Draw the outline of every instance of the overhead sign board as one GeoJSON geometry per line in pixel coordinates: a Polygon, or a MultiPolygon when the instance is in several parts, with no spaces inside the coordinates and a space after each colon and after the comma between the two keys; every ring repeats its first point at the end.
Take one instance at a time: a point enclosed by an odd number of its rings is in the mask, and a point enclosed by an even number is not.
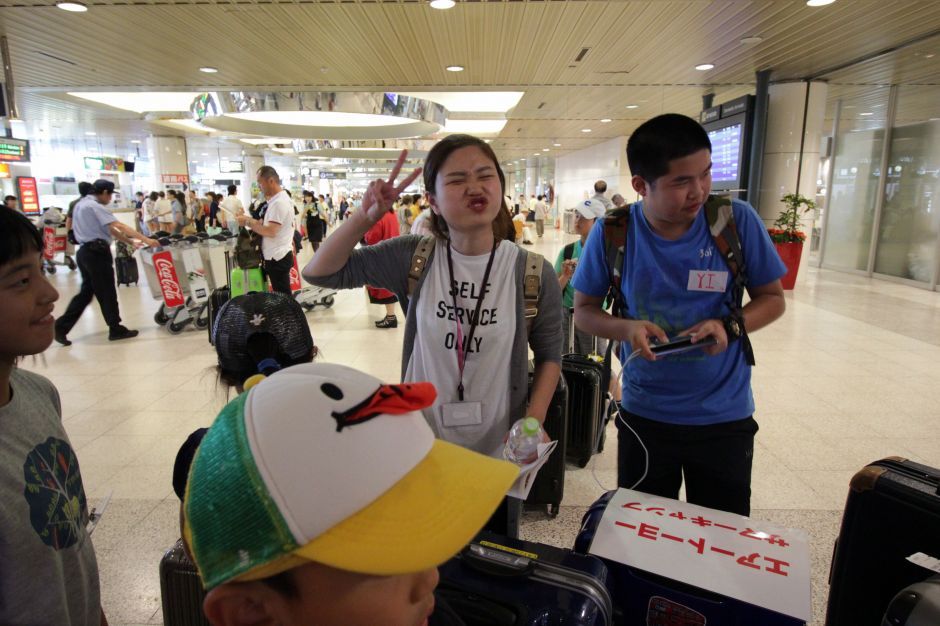
{"type": "Polygon", "coordinates": [[[319,178],[322,180],[346,180],[346,172],[337,172],[319,171],[319,178]]]}
{"type": "Polygon", "coordinates": [[[243,161],[228,161],[222,160],[220,162],[219,169],[220,173],[240,173],[244,172],[244,165],[243,161]]]}

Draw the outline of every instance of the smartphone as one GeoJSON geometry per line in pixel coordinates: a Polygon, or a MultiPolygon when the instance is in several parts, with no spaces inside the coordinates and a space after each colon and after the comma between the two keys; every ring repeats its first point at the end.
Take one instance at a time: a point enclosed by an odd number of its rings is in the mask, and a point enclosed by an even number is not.
{"type": "Polygon", "coordinates": [[[696,343],[692,343],[693,336],[685,335],[687,336],[677,336],[664,343],[651,344],[650,348],[654,355],[659,357],[687,352],[716,344],[717,342],[714,337],[710,337],[703,339],[696,343]]]}

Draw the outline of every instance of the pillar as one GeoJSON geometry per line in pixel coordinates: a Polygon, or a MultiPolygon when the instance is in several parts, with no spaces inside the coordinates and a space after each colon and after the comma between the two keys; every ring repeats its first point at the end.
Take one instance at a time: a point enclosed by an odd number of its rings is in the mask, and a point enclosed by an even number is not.
{"type": "Polygon", "coordinates": [[[152,136],[147,138],[146,143],[148,155],[153,165],[153,174],[154,178],[152,190],[181,189],[184,184],[189,188],[189,166],[185,141],[183,137],[169,136],[152,136]]]}
{"type": "MultiPolygon", "coordinates": [[[[822,82],[793,82],[770,85],[768,95],[767,124],[759,196],[759,213],[767,226],[771,227],[783,208],[780,198],[787,193],[797,192],[812,200],[816,198],[820,143],[824,123],[828,85],[822,82]]],[[[801,229],[807,234],[807,245],[815,216],[811,211],[803,217],[801,229]]],[[[801,258],[800,276],[805,276],[805,269],[809,257],[808,244],[801,258]]]]}

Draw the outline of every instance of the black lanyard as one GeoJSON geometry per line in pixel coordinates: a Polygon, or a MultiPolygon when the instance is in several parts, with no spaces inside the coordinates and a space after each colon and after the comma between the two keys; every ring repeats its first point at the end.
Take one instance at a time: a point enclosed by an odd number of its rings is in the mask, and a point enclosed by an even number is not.
{"type": "MultiPolygon", "coordinates": [[[[462,327],[458,310],[456,296],[457,291],[453,268],[451,245],[448,240],[447,249],[447,256],[449,275],[449,288],[451,292],[455,321],[457,326],[456,343],[456,348],[459,377],[458,388],[458,401],[464,401],[463,373],[465,368],[466,358],[462,333],[462,327]]],[[[470,331],[466,342],[467,350],[471,346],[481,311],[482,304],[487,290],[488,280],[499,242],[494,240],[493,246],[486,266],[480,291],[474,314],[470,321],[470,331]]]]}

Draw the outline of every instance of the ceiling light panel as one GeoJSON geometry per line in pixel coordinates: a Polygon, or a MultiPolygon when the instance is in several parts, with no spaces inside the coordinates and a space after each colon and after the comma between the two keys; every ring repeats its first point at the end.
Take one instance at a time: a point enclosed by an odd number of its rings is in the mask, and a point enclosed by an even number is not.
{"type": "Polygon", "coordinates": [[[189,111],[193,101],[199,94],[195,92],[66,92],[69,96],[113,107],[138,113],[169,111],[189,111]]]}
{"type": "Polygon", "coordinates": [[[517,105],[526,92],[520,91],[509,91],[505,92],[402,92],[398,95],[411,96],[435,102],[445,107],[449,112],[500,113],[506,113],[517,105]]]}
{"type": "Polygon", "coordinates": [[[508,120],[478,120],[448,119],[443,130],[444,133],[465,133],[474,135],[495,134],[500,133],[506,124],[508,120]]]}

